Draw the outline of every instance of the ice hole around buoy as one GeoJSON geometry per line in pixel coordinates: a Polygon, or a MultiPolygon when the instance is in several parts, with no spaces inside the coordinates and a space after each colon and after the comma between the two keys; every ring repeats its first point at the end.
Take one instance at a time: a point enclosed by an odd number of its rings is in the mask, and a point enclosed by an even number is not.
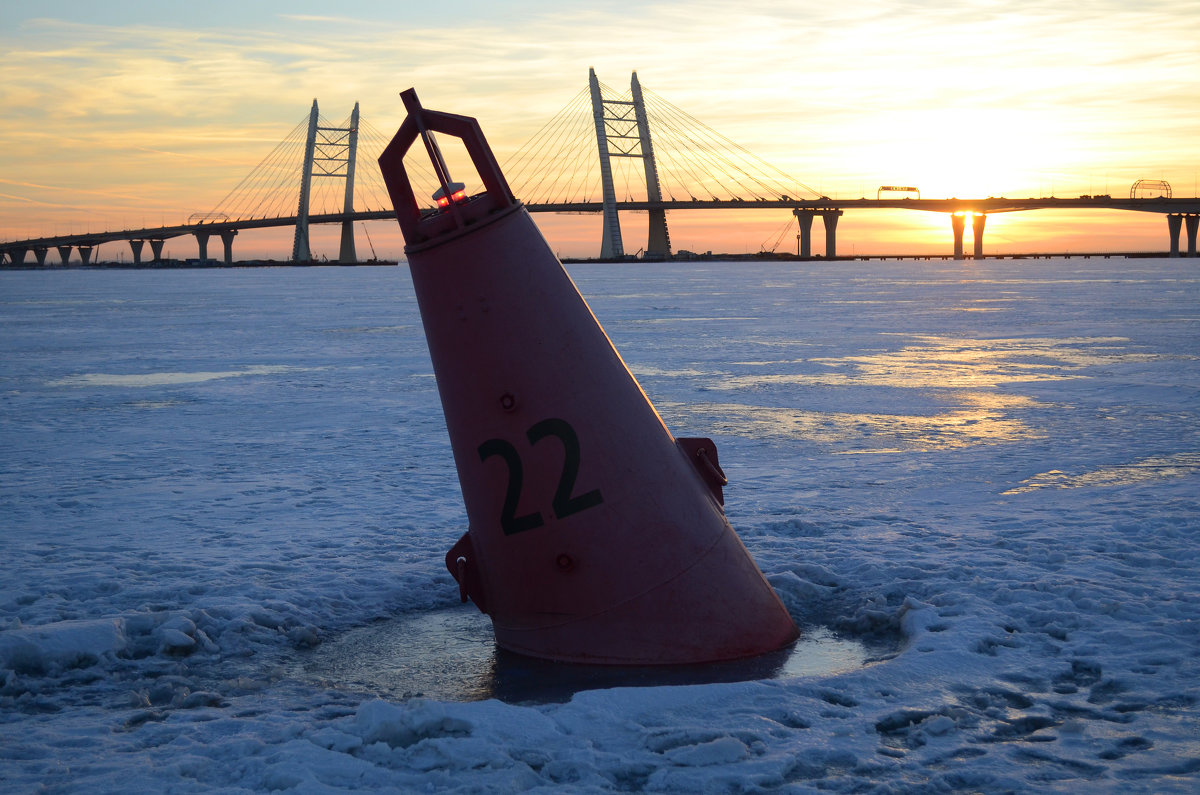
{"type": "Polygon", "coordinates": [[[419,697],[462,702],[495,698],[510,703],[563,703],[580,691],[605,688],[705,684],[837,675],[892,658],[899,650],[899,638],[851,637],[821,625],[804,626],[800,639],[787,648],[750,658],[726,662],[662,666],[616,666],[550,662],[505,651],[495,644],[490,619],[469,604],[410,613],[343,632],[297,658],[295,676],[333,688],[365,692],[392,699],[419,697]]]}

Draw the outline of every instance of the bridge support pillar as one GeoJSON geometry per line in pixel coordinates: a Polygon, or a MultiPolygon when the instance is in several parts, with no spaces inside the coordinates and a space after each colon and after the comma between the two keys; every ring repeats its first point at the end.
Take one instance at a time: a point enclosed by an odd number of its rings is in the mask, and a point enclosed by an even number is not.
{"type": "Polygon", "coordinates": [[[810,211],[803,211],[798,209],[793,211],[798,221],[799,231],[799,244],[798,257],[802,259],[811,259],[812,255],[811,243],[812,227],[814,217],[814,213],[810,211]]]}
{"type": "Polygon", "coordinates": [[[954,240],[954,260],[964,260],[964,255],[963,239],[965,227],[965,215],[958,213],[953,213],[950,215],[954,240]]]}
{"type": "Polygon", "coordinates": [[[986,222],[986,214],[977,212],[973,215],[972,222],[973,239],[974,247],[973,255],[974,259],[979,260],[984,258],[983,249],[983,235],[986,222]]]}
{"type": "Polygon", "coordinates": [[[1184,219],[1187,237],[1187,257],[1197,257],[1197,234],[1200,229],[1200,215],[1187,215],[1184,219]]]}
{"type": "MultiPolygon", "coordinates": [[[[636,72],[633,72],[631,78],[631,92],[647,188],[647,197],[650,202],[662,202],[661,187],[654,155],[648,119],[645,109],[643,96],[636,72]]],[[[665,209],[649,209],[648,240],[644,256],[648,259],[669,259],[671,255],[670,241],[665,209]]]]}
{"type": "Polygon", "coordinates": [[[48,249],[47,247],[35,247],[34,250],[35,259],[40,267],[44,267],[48,249]]]}
{"type": "Polygon", "coordinates": [[[238,230],[227,230],[220,233],[224,249],[224,261],[226,265],[232,265],[233,261],[232,246],[234,237],[238,234],[238,230]]]}
{"type": "Polygon", "coordinates": [[[348,220],[342,222],[339,250],[338,262],[342,264],[353,264],[357,262],[357,258],[352,221],[348,220]]]}
{"type": "Polygon", "coordinates": [[[357,143],[359,122],[359,104],[356,102],[351,115],[348,131],[348,143],[346,167],[343,212],[346,218],[342,223],[338,262],[345,264],[357,263],[357,258],[354,237],[352,216],[357,143]]]}
{"type": "Polygon", "coordinates": [[[73,247],[69,245],[61,245],[56,247],[61,259],[61,264],[64,266],[68,265],[73,247]]]}
{"type": "Polygon", "coordinates": [[[94,247],[90,245],[79,245],[78,249],[80,256],[82,265],[86,266],[90,264],[90,260],[94,247]]]}
{"type": "Polygon", "coordinates": [[[164,239],[150,239],[149,242],[151,247],[153,258],[153,262],[157,263],[162,261],[162,252],[165,241],[164,239]]]}
{"type": "Polygon", "coordinates": [[[1183,216],[1179,214],[1168,214],[1167,218],[1170,243],[1169,254],[1170,257],[1180,257],[1180,234],[1183,220],[1183,216]]]}
{"type": "Polygon", "coordinates": [[[210,232],[201,232],[199,231],[194,233],[198,246],[198,259],[201,265],[205,264],[208,261],[207,246],[210,235],[210,232]]]}
{"type": "Polygon", "coordinates": [[[133,264],[136,266],[141,264],[141,255],[145,241],[131,239],[129,242],[132,253],[133,264]]]}
{"type": "Polygon", "coordinates": [[[836,229],[839,218],[843,215],[843,211],[839,210],[829,210],[820,213],[824,222],[825,230],[825,245],[826,249],[825,258],[832,259],[836,257],[836,229]]]}
{"type": "Polygon", "coordinates": [[[26,253],[28,249],[21,247],[17,247],[9,249],[9,256],[10,264],[14,266],[20,266],[24,264],[26,253]]]}
{"type": "Polygon", "coordinates": [[[302,172],[298,210],[297,212],[292,257],[292,262],[308,262],[312,260],[308,224],[310,188],[313,171],[313,165],[316,147],[316,140],[319,122],[318,100],[314,99],[311,109],[302,172]]]}
{"type": "Polygon", "coordinates": [[[618,214],[608,146],[608,131],[603,96],[594,69],[589,68],[589,82],[599,155],[603,206],[601,254],[602,259],[624,258],[623,243],[618,214]]]}

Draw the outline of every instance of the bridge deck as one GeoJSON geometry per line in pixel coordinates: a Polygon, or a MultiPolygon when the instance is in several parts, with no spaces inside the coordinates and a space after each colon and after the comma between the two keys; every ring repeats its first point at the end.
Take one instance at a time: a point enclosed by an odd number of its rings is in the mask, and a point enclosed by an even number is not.
{"type": "MultiPolygon", "coordinates": [[[[1108,196],[1085,196],[1074,198],[1017,198],[991,197],[975,199],[917,199],[907,198],[885,199],[821,199],[810,201],[791,199],[745,201],[741,200],[628,201],[616,203],[618,211],[747,209],[805,210],[817,213],[856,209],[899,209],[947,213],[966,212],[991,213],[1054,209],[1117,210],[1189,215],[1200,214],[1200,198],[1115,198],[1108,196]]],[[[219,235],[223,232],[296,225],[296,216],[199,223],[46,237],[0,243],[0,252],[71,246],[94,246],[111,241],[162,240],[197,233],[219,235]]],[[[309,216],[309,224],[353,222],[390,219],[395,216],[391,210],[369,210],[350,213],[334,213],[309,216]]],[[[601,201],[525,205],[530,212],[598,213],[604,211],[601,201]]]]}

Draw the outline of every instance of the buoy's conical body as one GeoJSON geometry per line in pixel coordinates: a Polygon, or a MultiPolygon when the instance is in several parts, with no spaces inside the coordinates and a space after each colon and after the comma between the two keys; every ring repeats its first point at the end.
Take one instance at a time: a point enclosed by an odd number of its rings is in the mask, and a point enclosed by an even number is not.
{"type": "MultiPolygon", "coordinates": [[[[721,506],[715,450],[708,440],[677,440],[671,435],[523,207],[517,202],[459,207],[466,221],[445,232],[415,233],[406,250],[445,415],[469,521],[469,531],[446,558],[465,593],[492,618],[498,645],[518,653],[567,661],[634,664],[689,663],[738,658],[778,649],[797,638],[795,625],[727,521],[721,506]]],[[[390,189],[396,177],[386,155],[380,159],[390,189]]]]}

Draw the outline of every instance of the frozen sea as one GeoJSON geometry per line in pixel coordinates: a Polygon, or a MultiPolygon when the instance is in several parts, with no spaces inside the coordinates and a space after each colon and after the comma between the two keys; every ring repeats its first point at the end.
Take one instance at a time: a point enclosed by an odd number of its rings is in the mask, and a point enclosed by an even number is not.
{"type": "Polygon", "coordinates": [[[667,683],[586,673],[552,687],[557,672],[495,654],[484,617],[463,605],[441,559],[467,523],[406,267],[148,271],[0,271],[0,790],[7,792],[381,791],[928,792],[1197,792],[1200,775],[1200,260],[1075,258],[1051,260],[573,265],[572,277],[674,433],[715,438],[727,474],[726,513],[811,644],[848,655],[839,661],[768,660],[758,671],[700,671],[667,683]]]}

